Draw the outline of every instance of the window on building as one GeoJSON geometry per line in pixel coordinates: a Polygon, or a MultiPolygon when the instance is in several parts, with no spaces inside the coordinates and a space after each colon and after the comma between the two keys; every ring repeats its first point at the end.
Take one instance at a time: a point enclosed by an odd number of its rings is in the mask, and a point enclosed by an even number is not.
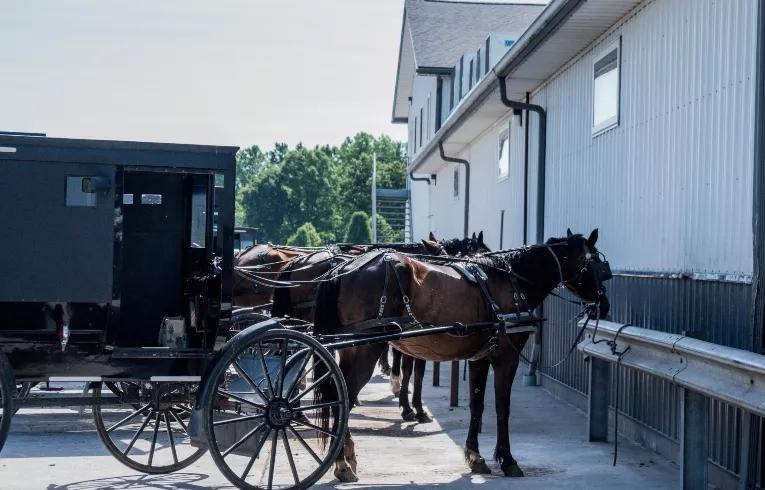
{"type": "Polygon", "coordinates": [[[419,137],[418,139],[419,143],[419,147],[421,147],[423,142],[423,108],[420,108],[419,123],[419,128],[418,126],[419,133],[419,137]]]}
{"type": "Polygon", "coordinates": [[[604,50],[595,58],[593,68],[593,121],[592,132],[596,134],[618,125],[619,121],[620,62],[620,40],[604,50]]]}
{"type": "Polygon", "coordinates": [[[426,134],[426,138],[430,140],[431,132],[431,100],[430,95],[428,95],[427,102],[427,117],[426,134]]]}
{"type": "Polygon", "coordinates": [[[418,124],[418,117],[414,117],[413,138],[413,146],[412,153],[416,152],[418,148],[417,130],[418,124]]]}
{"type": "Polygon", "coordinates": [[[460,177],[459,166],[455,165],[453,173],[453,197],[455,198],[459,198],[460,192],[459,193],[460,185],[459,186],[460,177]]]}
{"type": "Polygon", "coordinates": [[[499,133],[498,144],[498,175],[499,179],[507,178],[509,174],[509,129],[505,129],[499,133]]]}

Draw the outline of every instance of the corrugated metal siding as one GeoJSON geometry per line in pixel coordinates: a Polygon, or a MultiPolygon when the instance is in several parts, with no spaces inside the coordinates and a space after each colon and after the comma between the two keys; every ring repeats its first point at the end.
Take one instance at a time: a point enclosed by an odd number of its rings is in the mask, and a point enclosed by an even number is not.
{"type": "MultiPolygon", "coordinates": [[[[620,270],[741,274],[752,274],[752,189],[756,2],[744,0],[687,2],[682,0],[651,1],[533,95],[533,101],[548,110],[548,152],[546,179],[546,236],[562,234],[568,226],[581,233],[600,226],[601,247],[609,256],[613,267],[620,270]],[[622,36],[620,126],[593,138],[591,134],[593,55],[622,36]]],[[[531,161],[536,162],[536,130],[532,126],[531,161]]]]}

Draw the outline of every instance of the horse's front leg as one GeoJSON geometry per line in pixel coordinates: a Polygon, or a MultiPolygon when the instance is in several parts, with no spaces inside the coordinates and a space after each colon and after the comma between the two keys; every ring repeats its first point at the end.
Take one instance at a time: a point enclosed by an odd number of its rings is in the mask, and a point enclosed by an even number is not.
{"type": "Polygon", "coordinates": [[[519,363],[518,358],[511,346],[506,345],[507,349],[503,349],[493,358],[492,365],[494,369],[495,401],[497,417],[497,443],[494,456],[506,476],[513,477],[524,477],[523,471],[519,467],[510,450],[509,427],[510,398],[513,381],[519,363]]]}
{"type": "Polygon", "coordinates": [[[395,348],[392,348],[392,357],[391,372],[389,380],[390,386],[392,392],[395,397],[399,397],[400,393],[401,385],[401,375],[402,353],[395,348]]]}
{"type": "Polygon", "coordinates": [[[470,411],[470,421],[468,434],[464,451],[466,461],[472,473],[490,474],[491,472],[484,459],[480,454],[479,450],[478,435],[481,425],[482,416],[484,408],[484,399],[489,367],[489,362],[486,358],[476,361],[469,361],[470,411]]]}
{"type": "Polygon", "coordinates": [[[391,376],[391,368],[388,357],[389,348],[386,343],[385,348],[380,357],[378,362],[380,366],[382,374],[387,376],[391,376]]]}
{"type": "Polygon", "coordinates": [[[421,423],[426,423],[433,421],[425,411],[422,404],[422,394],[423,382],[426,366],[426,361],[419,359],[414,359],[414,376],[413,383],[412,404],[416,412],[416,420],[421,423]]]}
{"type": "Polygon", "coordinates": [[[407,355],[402,355],[401,370],[401,385],[399,395],[399,405],[401,408],[401,415],[404,421],[415,421],[415,413],[412,409],[409,402],[409,382],[413,369],[414,359],[407,355]]]}

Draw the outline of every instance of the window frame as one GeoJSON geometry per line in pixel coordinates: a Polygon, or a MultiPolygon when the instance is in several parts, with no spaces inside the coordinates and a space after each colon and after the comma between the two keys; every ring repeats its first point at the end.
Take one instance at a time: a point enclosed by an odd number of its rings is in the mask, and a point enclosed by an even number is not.
{"type": "Polygon", "coordinates": [[[498,167],[497,168],[498,172],[497,177],[498,183],[508,179],[510,174],[510,149],[511,119],[497,134],[497,154],[496,159],[498,167]],[[502,168],[500,164],[503,139],[507,141],[507,151],[503,158],[507,163],[505,167],[506,171],[503,175],[501,171],[502,168]]]}
{"type": "Polygon", "coordinates": [[[621,58],[622,50],[621,35],[619,38],[602,49],[593,57],[591,73],[591,94],[592,98],[591,109],[591,136],[595,137],[619,126],[620,122],[621,104],[621,79],[622,67],[621,58]],[[616,90],[617,94],[616,101],[616,114],[610,118],[596,125],[595,122],[595,68],[596,64],[606,57],[616,49],[616,69],[617,73],[616,82],[616,90]]]}
{"type": "Polygon", "coordinates": [[[454,200],[460,200],[460,169],[458,164],[454,164],[453,173],[453,196],[452,196],[454,200]]]}

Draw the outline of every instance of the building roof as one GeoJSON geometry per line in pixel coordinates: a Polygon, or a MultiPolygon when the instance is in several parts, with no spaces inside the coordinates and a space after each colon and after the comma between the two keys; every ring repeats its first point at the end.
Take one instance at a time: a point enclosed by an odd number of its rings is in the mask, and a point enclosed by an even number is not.
{"type": "Polygon", "coordinates": [[[431,73],[450,69],[464,52],[478,49],[490,32],[524,32],[542,10],[545,5],[516,2],[503,3],[461,2],[446,0],[406,0],[402,25],[396,84],[396,94],[394,98],[393,122],[405,122],[408,111],[408,98],[411,94],[413,78],[416,73],[431,73]]]}
{"type": "Polygon", "coordinates": [[[410,163],[410,171],[430,173],[444,163],[440,156],[439,145],[443,145],[446,155],[457,155],[484,130],[506,115],[509,110],[500,100],[498,76],[506,81],[507,95],[510,100],[523,101],[526,93],[531,92],[596,40],[617,22],[640,4],[642,0],[553,0],[497,63],[493,69],[496,76],[485,76],[456,107],[433,137],[418,153],[410,163]]]}

